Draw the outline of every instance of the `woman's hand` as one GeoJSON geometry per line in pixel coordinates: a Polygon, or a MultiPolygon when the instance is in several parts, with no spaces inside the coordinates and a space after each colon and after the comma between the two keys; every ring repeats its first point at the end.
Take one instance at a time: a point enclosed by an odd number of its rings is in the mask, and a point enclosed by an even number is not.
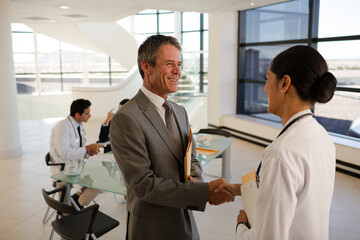
{"type": "Polygon", "coordinates": [[[113,118],[114,114],[113,112],[115,108],[112,108],[108,113],[106,119],[104,123],[104,125],[108,125],[112,118],[113,118]]]}
{"type": "Polygon", "coordinates": [[[244,210],[240,210],[239,213],[238,217],[237,218],[237,226],[239,226],[239,224],[243,224],[249,229],[251,228],[249,224],[247,216],[244,210]]]}
{"type": "Polygon", "coordinates": [[[222,189],[226,189],[227,190],[231,193],[232,193],[233,196],[241,196],[241,184],[233,184],[226,182],[224,183],[219,184],[215,190],[215,192],[218,192],[222,190],[222,189]]]}
{"type": "Polygon", "coordinates": [[[247,223],[247,227],[249,225],[247,216],[244,210],[240,210],[239,213],[238,217],[237,218],[237,223],[244,222],[246,225],[247,223]]]}

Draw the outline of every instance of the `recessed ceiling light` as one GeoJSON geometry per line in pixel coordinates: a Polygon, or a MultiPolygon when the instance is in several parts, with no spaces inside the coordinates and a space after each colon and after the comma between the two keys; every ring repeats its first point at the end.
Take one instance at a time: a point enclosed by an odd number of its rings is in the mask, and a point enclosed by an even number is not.
{"type": "Polygon", "coordinates": [[[251,6],[255,5],[255,3],[251,2],[253,3],[250,3],[251,6]]]}
{"type": "Polygon", "coordinates": [[[64,5],[60,6],[59,7],[59,8],[65,10],[65,9],[69,9],[71,7],[64,5]]]}
{"type": "Polygon", "coordinates": [[[49,23],[55,23],[55,20],[49,20],[49,23]]]}

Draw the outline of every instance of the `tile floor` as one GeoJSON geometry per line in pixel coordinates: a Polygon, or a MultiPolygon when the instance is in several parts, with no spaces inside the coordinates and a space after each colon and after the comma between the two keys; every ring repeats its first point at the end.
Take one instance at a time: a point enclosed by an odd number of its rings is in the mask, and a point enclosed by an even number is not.
{"type": "MultiPolygon", "coordinates": [[[[49,169],[45,164],[44,157],[49,149],[49,138],[51,129],[59,119],[44,119],[42,120],[28,120],[20,121],[21,138],[23,153],[21,157],[9,159],[0,159],[0,240],[48,239],[51,231],[51,222],[54,218],[54,215],[46,225],[41,222],[47,207],[41,195],[41,188],[51,189],[49,169]]],[[[336,173],[336,181],[333,201],[330,218],[330,240],[360,239],[360,180],[341,173],[336,173]]],[[[237,198],[235,202],[217,206],[207,206],[205,212],[194,212],[202,240],[233,240],[237,211],[242,207],[241,198],[237,198]]],[[[261,158],[263,148],[240,140],[235,139],[231,151],[231,171],[232,177],[231,182],[240,182],[241,176],[257,166],[261,158]]],[[[100,210],[119,220],[121,225],[101,238],[103,239],[124,239],[126,210],[124,204],[118,204],[114,199],[114,195],[109,193],[102,193],[97,197],[97,201],[100,205],[100,210]]],[[[101,122],[91,119],[85,126],[88,136],[88,142],[96,141],[101,122]]],[[[221,160],[215,160],[204,167],[204,171],[209,175],[221,175],[221,160]]],[[[204,177],[208,182],[214,177],[204,177]]],[[[55,235],[53,239],[61,239],[55,235]]]]}

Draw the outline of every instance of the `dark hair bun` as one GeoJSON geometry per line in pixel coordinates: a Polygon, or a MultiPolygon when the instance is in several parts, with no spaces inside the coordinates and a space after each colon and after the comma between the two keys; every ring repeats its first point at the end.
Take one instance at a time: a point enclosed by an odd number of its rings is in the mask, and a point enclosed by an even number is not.
{"type": "Polygon", "coordinates": [[[314,102],[325,103],[331,100],[334,94],[335,89],[337,84],[337,80],[333,74],[329,72],[325,72],[314,84],[312,87],[311,102],[314,102]]]}

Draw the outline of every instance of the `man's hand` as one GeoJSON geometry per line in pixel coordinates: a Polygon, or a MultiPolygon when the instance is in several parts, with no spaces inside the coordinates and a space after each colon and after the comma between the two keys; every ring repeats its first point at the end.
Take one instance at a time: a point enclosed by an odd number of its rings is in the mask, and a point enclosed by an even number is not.
{"type": "Polygon", "coordinates": [[[222,183],[220,183],[215,190],[215,192],[219,192],[224,189],[228,190],[233,196],[241,196],[241,184],[233,184],[226,182],[222,183]]]}
{"type": "Polygon", "coordinates": [[[234,201],[234,197],[230,192],[225,189],[221,190],[222,191],[215,192],[215,188],[216,189],[218,185],[226,183],[227,181],[223,179],[219,179],[209,182],[209,190],[208,199],[209,203],[213,205],[217,205],[221,204],[225,202],[230,202],[234,201]]]}
{"type": "Polygon", "coordinates": [[[99,148],[104,146],[100,144],[95,144],[97,143],[93,144],[92,144],[85,146],[87,153],[91,156],[95,155],[99,153],[99,148]]]}
{"type": "Polygon", "coordinates": [[[107,117],[104,123],[104,125],[108,125],[112,118],[113,118],[114,114],[113,112],[115,108],[113,108],[108,112],[107,117]]]}
{"type": "Polygon", "coordinates": [[[188,177],[188,181],[193,182],[197,182],[197,180],[189,175],[188,177]]]}

